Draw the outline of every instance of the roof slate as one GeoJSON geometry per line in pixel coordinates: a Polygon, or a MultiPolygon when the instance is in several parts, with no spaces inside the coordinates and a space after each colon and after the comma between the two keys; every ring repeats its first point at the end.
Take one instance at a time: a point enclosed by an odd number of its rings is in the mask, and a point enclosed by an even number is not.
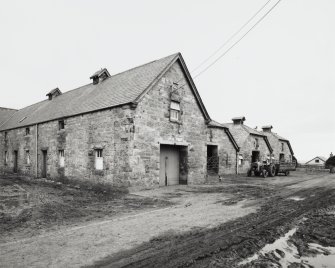
{"type": "Polygon", "coordinates": [[[165,69],[170,64],[181,55],[177,53],[158,60],[142,65],[110,77],[98,84],[94,85],[92,83],[64,93],[56,98],[49,100],[45,100],[22,109],[16,112],[7,122],[0,126],[0,130],[11,129],[49,121],[94,111],[117,106],[133,102],[138,98],[165,69]],[[25,118],[22,122],[19,121],[25,118]]]}
{"type": "Polygon", "coordinates": [[[17,110],[13,109],[6,108],[0,107],[0,128],[1,126],[1,125],[5,123],[16,111],[17,113],[17,110]]]}

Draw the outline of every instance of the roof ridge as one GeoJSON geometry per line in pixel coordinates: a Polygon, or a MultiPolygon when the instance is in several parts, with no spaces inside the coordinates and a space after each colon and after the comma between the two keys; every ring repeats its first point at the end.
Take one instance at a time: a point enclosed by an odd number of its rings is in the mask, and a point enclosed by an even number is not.
{"type": "MultiPolygon", "coordinates": [[[[118,73],[110,76],[105,81],[111,78],[116,76],[127,72],[150,64],[164,59],[169,57],[179,55],[180,53],[178,52],[165,57],[161,58],[157,60],[154,60],[150,62],[140,65],[137,66],[118,73]]],[[[92,84],[93,83],[89,83],[69,90],[62,93],[62,96],[66,96],[66,94],[75,90],[79,90],[79,89],[87,86],[92,84]]],[[[24,107],[20,109],[15,110],[18,111],[19,111],[24,109],[35,105],[50,100],[45,99],[40,101],[39,101],[35,103],[24,107]]]]}

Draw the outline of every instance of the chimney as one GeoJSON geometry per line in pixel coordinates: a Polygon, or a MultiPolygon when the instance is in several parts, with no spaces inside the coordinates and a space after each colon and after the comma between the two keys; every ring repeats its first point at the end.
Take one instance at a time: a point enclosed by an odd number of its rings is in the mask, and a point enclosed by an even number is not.
{"type": "Polygon", "coordinates": [[[330,156],[330,158],[333,157],[333,153],[331,151],[330,156]]]}
{"type": "Polygon", "coordinates": [[[58,89],[60,88],[56,88],[52,90],[47,94],[45,95],[48,96],[48,99],[51,100],[62,94],[62,92],[58,89]]]}
{"type": "Polygon", "coordinates": [[[232,118],[232,120],[235,126],[236,125],[243,125],[245,120],[247,119],[243,116],[244,117],[238,117],[232,118]]]}
{"type": "Polygon", "coordinates": [[[93,79],[93,85],[101,83],[101,82],[110,77],[110,75],[107,69],[105,68],[102,69],[94,73],[90,78],[91,79],[93,79]]]}
{"type": "Polygon", "coordinates": [[[273,126],[271,125],[267,125],[262,127],[263,132],[272,132],[271,129],[272,131],[273,126]]]}

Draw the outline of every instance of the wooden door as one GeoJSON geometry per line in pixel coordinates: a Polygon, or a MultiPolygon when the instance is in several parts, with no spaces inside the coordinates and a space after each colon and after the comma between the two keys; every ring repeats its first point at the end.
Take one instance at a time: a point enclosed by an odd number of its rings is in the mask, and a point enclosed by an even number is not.
{"type": "Polygon", "coordinates": [[[47,150],[43,150],[42,153],[42,178],[46,178],[47,176],[47,150]]]}
{"type": "Polygon", "coordinates": [[[160,186],[176,185],[179,184],[180,158],[179,153],[179,149],[177,146],[161,145],[160,158],[160,186]]]}
{"type": "Polygon", "coordinates": [[[17,173],[18,171],[18,151],[14,151],[14,168],[13,169],[14,173],[17,173]]]}

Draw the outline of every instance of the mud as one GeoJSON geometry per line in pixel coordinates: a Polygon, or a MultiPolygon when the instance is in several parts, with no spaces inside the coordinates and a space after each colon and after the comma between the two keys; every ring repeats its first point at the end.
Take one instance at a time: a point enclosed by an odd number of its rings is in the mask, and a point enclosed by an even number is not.
{"type": "MultiPolygon", "coordinates": [[[[306,200],[299,202],[289,199],[286,192],[281,195],[276,188],[276,191],[267,188],[267,195],[272,198],[266,198],[257,213],[253,213],[241,218],[223,224],[215,228],[195,230],[190,232],[177,235],[170,233],[152,240],[137,247],[106,258],[88,267],[237,267],[240,262],[252,256],[268,244],[270,244],[293,228],[302,224],[308,227],[303,233],[296,231],[297,242],[299,237],[305,237],[309,233],[308,239],[302,238],[304,243],[295,242],[301,255],[309,253],[306,247],[306,243],[315,242],[323,246],[333,245],[334,230],[325,228],[333,223],[333,215],[322,217],[322,224],[316,217],[315,211],[328,211],[330,207],[335,206],[335,193],[333,189],[319,188],[298,190],[292,196],[298,196],[306,200]],[[309,219],[302,223],[301,222],[305,217],[309,219]],[[318,231],[311,231],[315,227],[318,231]]],[[[280,267],[277,256],[269,253],[259,260],[245,264],[239,267],[280,267]]],[[[264,187],[258,187],[258,195],[263,196],[264,187]]],[[[250,188],[255,190],[257,186],[250,188]]]]}

